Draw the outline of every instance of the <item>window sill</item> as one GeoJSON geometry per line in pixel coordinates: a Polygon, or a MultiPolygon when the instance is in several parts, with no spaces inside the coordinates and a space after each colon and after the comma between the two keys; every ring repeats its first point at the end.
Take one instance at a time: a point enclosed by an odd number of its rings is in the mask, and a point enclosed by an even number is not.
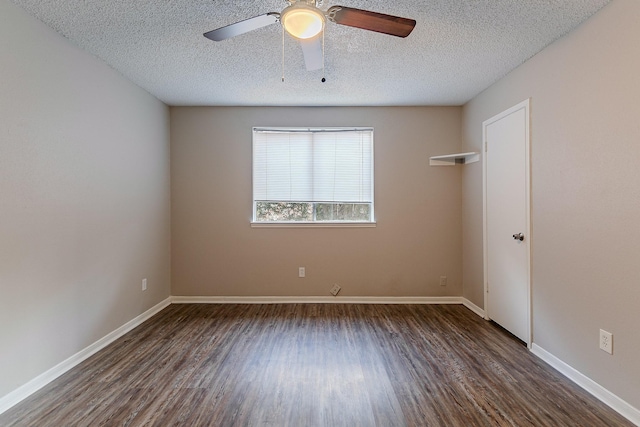
{"type": "Polygon", "coordinates": [[[251,222],[251,227],[254,228],[376,228],[376,222],[304,222],[251,222]]]}

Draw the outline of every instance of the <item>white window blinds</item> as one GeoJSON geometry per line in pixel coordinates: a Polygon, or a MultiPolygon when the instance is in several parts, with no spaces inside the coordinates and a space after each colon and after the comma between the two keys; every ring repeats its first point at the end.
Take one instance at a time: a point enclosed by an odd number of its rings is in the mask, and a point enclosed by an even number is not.
{"type": "Polygon", "coordinates": [[[254,201],[347,203],[373,203],[373,128],[343,129],[338,128],[318,129],[289,129],[253,128],[253,191],[254,201]]]}

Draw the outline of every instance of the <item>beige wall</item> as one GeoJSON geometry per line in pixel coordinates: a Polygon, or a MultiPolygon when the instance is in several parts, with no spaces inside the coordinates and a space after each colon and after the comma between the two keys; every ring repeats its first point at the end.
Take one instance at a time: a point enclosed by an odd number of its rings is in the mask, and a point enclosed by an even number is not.
{"type": "Polygon", "coordinates": [[[167,107],[129,82],[94,57],[80,50],[6,0],[0,0],[0,398],[106,335],[169,296],[170,292],[169,173],[169,112],[167,107]],[[148,277],[149,291],[141,293],[141,280],[148,277]]]}
{"type": "Polygon", "coordinates": [[[460,107],[424,108],[171,108],[172,235],[172,294],[186,296],[329,296],[328,291],[335,282],[342,286],[341,296],[428,296],[461,295],[461,218],[460,169],[453,167],[428,167],[428,156],[456,152],[460,149],[461,111],[460,107]],[[259,229],[250,227],[252,207],[251,166],[252,126],[373,126],[375,142],[375,202],[376,228],[299,228],[259,229]],[[448,275],[448,287],[439,287],[439,275],[448,275]],[[300,265],[306,267],[306,278],[297,278],[300,265]]]}
{"type": "MultiPolygon", "coordinates": [[[[482,121],[529,97],[532,101],[532,248],[533,330],[535,343],[636,407],[640,409],[640,308],[640,146],[640,48],[640,3],[635,0],[615,0],[575,31],[552,45],[464,106],[464,144],[467,149],[480,150],[482,121]],[[598,350],[598,332],[601,328],[614,333],[614,356],[598,350]]],[[[478,304],[482,304],[482,259],[476,255],[482,252],[481,166],[473,166],[463,170],[464,294],[478,304]]]]}

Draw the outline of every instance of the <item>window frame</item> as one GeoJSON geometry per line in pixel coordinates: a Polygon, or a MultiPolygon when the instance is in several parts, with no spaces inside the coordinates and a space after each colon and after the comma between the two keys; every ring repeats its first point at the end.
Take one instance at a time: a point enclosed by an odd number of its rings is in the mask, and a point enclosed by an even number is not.
{"type": "MultiPolygon", "coordinates": [[[[250,225],[254,228],[332,228],[369,228],[376,227],[375,210],[375,156],[374,129],[372,126],[360,127],[272,127],[256,126],[252,128],[252,156],[251,173],[252,211],[250,225]],[[255,136],[258,131],[287,132],[339,132],[352,131],[356,132],[363,131],[371,131],[371,177],[370,175],[371,185],[370,220],[366,221],[361,220],[345,221],[347,220],[309,221],[257,221],[256,216],[255,183],[254,179],[255,167],[255,136]]],[[[316,204],[327,202],[312,201],[297,201],[301,203],[312,203],[315,218],[316,204]]]]}

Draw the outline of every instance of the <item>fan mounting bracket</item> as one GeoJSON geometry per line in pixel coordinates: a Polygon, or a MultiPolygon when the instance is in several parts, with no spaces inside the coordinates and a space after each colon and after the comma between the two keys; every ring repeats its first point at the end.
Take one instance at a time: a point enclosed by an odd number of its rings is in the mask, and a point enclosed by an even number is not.
{"type": "Polygon", "coordinates": [[[332,6],[327,10],[325,14],[328,20],[332,21],[330,22],[335,22],[335,18],[336,14],[343,8],[340,6],[332,6]]]}
{"type": "Polygon", "coordinates": [[[310,6],[318,8],[321,7],[324,0],[285,0],[285,4],[286,3],[290,6],[296,3],[305,3],[310,6]]]}

